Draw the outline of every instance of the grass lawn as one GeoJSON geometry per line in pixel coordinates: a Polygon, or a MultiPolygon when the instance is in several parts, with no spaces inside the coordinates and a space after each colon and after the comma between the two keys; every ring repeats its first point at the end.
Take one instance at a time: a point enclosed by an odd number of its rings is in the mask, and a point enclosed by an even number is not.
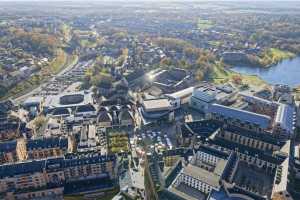
{"type": "Polygon", "coordinates": [[[53,60],[49,65],[50,71],[51,69],[50,74],[56,74],[66,65],[68,57],[67,53],[60,49],[57,52],[57,57],[54,59],[53,60]]]}
{"type": "Polygon", "coordinates": [[[269,51],[272,56],[276,59],[287,59],[291,58],[295,56],[295,54],[287,51],[279,50],[281,49],[271,48],[269,51]]]}
{"type": "Polygon", "coordinates": [[[117,135],[115,136],[110,136],[109,139],[109,148],[112,153],[119,153],[123,151],[124,152],[128,152],[129,150],[129,145],[128,136],[126,135],[117,135]]]}
{"type": "Polygon", "coordinates": [[[254,86],[261,86],[266,84],[264,81],[257,76],[253,75],[244,75],[234,72],[229,69],[225,69],[224,67],[217,63],[214,67],[210,78],[212,82],[218,84],[222,84],[230,82],[233,82],[234,77],[236,76],[240,76],[242,80],[243,84],[246,84],[254,86]]]}

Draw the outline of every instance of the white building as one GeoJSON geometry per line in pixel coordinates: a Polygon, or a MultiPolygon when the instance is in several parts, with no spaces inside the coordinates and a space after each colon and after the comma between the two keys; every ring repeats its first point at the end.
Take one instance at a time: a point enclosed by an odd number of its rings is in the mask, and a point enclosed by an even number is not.
{"type": "Polygon", "coordinates": [[[167,119],[167,121],[171,121],[174,120],[174,106],[172,105],[170,100],[166,98],[163,98],[159,99],[148,99],[143,101],[142,106],[140,109],[140,111],[142,118],[144,124],[147,124],[148,121],[154,121],[163,119],[167,119]]]}
{"type": "Polygon", "coordinates": [[[192,95],[189,102],[191,107],[196,109],[202,112],[206,113],[210,105],[214,103],[219,103],[221,104],[225,102],[230,101],[232,97],[236,94],[237,94],[233,87],[225,86],[215,86],[207,84],[202,86],[198,88],[194,88],[192,95]]]}
{"type": "Polygon", "coordinates": [[[171,100],[173,105],[175,109],[180,108],[181,105],[188,104],[193,93],[194,89],[194,87],[190,87],[176,92],[174,93],[164,95],[171,100]]]}

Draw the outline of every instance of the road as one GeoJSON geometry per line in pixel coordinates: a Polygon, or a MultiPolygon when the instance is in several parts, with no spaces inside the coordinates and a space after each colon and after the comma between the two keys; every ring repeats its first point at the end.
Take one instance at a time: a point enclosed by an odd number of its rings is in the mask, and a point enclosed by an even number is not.
{"type": "Polygon", "coordinates": [[[38,86],[38,87],[27,93],[14,99],[14,102],[18,104],[20,103],[29,97],[34,95],[34,94],[39,92],[41,89],[41,88],[45,86],[49,83],[55,80],[55,78],[64,74],[69,71],[79,63],[77,62],[70,64],[57,74],[55,76],[48,80],[44,83],[38,86]]]}

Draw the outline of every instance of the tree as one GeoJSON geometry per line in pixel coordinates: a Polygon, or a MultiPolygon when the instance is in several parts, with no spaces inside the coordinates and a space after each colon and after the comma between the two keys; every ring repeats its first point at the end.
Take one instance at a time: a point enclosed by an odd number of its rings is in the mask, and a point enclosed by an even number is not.
{"type": "Polygon", "coordinates": [[[172,65],[172,61],[171,58],[166,57],[164,58],[160,61],[160,64],[164,66],[168,66],[172,65]]]}
{"type": "Polygon", "coordinates": [[[242,84],[242,77],[239,75],[234,75],[232,78],[233,82],[238,85],[242,84]]]}
{"type": "Polygon", "coordinates": [[[189,64],[185,59],[181,59],[178,63],[179,67],[182,68],[189,68],[189,64]]]}
{"type": "Polygon", "coordinates": [[[33,122],[34,128],[35,133],[36,133],[45,125],[46,121],[46,120],[45,116],[41,115],[41,116],[36,117],[33,122]]]}
{"type": "Polygon", "coordinates": [[[204,74],[199,68],[196,72],[195,77],[197,81],[202,81],[204,77],[204,74]]]}

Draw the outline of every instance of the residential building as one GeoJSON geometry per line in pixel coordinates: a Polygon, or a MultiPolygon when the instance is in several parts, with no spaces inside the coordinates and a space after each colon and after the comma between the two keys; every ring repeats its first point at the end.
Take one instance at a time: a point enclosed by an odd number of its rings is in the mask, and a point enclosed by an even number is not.
{"type": "Polygon", "coordinates": [[[68,155],[64,157],[53,158],[6,164],[0,166],[0,194],[2,199],[63,199],[63,194],[70,193],[77,194],[83,191],[87,192],[114,188],[115,184],[116,173],[115,172],[116,160],[115,156],[103,156],[95,154],[83,155],[68,155]]]}
{"type": "Polygon", "coordinates": [[[46,159],[44,158],[54,157],[58,157],[62,156],[66,153],[68,152],[68,138],[58,137],[49,137],[45,138],[41,138],[30,140],[24,141],[26,145],[27,159],[33,160],[46,159]]]}

